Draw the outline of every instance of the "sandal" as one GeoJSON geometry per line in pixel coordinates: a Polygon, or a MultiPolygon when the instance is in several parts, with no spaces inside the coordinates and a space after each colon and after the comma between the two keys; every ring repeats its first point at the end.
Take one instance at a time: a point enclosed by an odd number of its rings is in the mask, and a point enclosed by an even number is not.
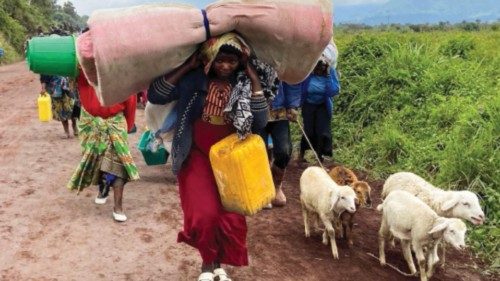
{"type": "Polygon", "coordinates": [[[197,280],[200,281],[214,281],[214,274],[210,272],[204,272],[200,274],[197,280]]]}
{"type": "Polygon", "coordinates": [[[229,278],[227,273],[226,272],[223,268],[218,268],[214,270],[215,280],[220,281],[231,281],[233,280],[229,278]]]}

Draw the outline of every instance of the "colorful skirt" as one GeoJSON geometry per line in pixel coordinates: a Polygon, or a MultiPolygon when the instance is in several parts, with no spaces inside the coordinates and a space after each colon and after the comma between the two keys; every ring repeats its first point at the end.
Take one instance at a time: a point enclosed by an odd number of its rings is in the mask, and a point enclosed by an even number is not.
{"type": "Polygon", "coordinates": [[[52,98],[52,105],[53,119],[59,121],[65,121],[71,119],[72,117],[74,103],[74,99],[63,93],[62,97],[54,98],[52,98]]]}
{"type": "Polygon", "coordinates": [[[82,108],[80,118],[78,122],[79,135],[83,157],[67,185],[68,189],[80,191],[85,188],[93,184],[96,185],[99,183],[99,176],[101,172],[106,172],[117,176],[129,181],[139,180],[138,170],[132,158],[128,144],[127,125],[124,115],[120,113],[112,117],[105,119],[91,115],[82,108]]]}

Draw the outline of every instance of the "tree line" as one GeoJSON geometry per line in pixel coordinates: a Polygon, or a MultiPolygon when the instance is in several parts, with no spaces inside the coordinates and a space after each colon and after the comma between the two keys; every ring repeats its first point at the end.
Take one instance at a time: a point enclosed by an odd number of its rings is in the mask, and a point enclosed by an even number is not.
{"type": "Polygon", "coordinates": [[[46,34],[70,34],[79,31],[85,27],[88,16],[82,16],[78,15],[72,2],[68,1],[61,5],[57,4],[57,0],[0,0],[0,36],[4,37],[6,43],[11,45],[17,52],[22,52],[26,40],[32,36],[46,34]]]}
{"type": "Polygon", "coordinates": [[[470,31],[492,30],[496,31],[500,29],[500,19],[493,22],[481,22],[479,19],[473,22],[463,21],[459,23],[452,23],[445,21],[433,24],[426,23],[420,24],[400,24],[394,23],[390,24],[370,25],[359,23],[342,23],[335,26],[338,29],[345,31],[364,31],[369,30],[386,31],[417,32],[447,31],[455,30],[470,31]]]}

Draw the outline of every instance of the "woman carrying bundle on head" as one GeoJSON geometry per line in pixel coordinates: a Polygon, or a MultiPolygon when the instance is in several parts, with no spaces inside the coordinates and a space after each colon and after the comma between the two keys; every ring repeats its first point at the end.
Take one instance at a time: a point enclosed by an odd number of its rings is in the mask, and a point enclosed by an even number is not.
{"type": "Polygon", "coordinates": [[[331,124],[333,112],[333,97],[339,94],[340,90],[340,86],[337,72],[335,68],[338,54],[336,46],[332,43],[327,46],[316,65],[313,71],[300,85],[302,93],[301,104],[302,102],[302,113],[305,135],[302,136],[299,155],[297,161],[300,164],[305,162],[305,151],[312,148],[316,153],[320,161],[323,162],[325,156],[329,157],[333,156],[331,124]]]}
{"type": "Polygon", "coordinates": [[[165,104],[177,100],[176,110],[178,115],[172,147],[172,168],[178,179],[181,204],[184,215],[184,226],[178,237],[178,242],[184,242],[194,247],[199,251],[202,261],[201,273],[198,280],[208,281],[215,280],[226,281],[230,280],[226,272],[221,267],[221,263],[236,266],[244,266],[248,264],[246,241],[247,228],[245,216],[229,212],[223,209],[213,172],[209,159],[209,152],[212,145],[235,132],[242,138],[266,125],[268,108],[266,97],[272,96],[278,85],[277,75],[273,69],[250,56],[250,49],[241,37],[233,33],[228,33],[218,37],[209,39],[201,47],[200,51],[192,55],[184,64],[167,74],[156,79],[151,85],[148,92],[148,101],[154,104],[165,104]]]}

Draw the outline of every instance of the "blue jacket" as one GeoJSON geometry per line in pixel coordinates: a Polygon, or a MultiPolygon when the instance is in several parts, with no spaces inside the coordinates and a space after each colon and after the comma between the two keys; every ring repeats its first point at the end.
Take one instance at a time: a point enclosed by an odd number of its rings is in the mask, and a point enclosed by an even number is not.
{"type": "Polygon", "coordinates": [[[300,107],[301,103],[301,90],[300,86],[294,85],[290,85],[284,82],[281,82],[279,87],[278,92],[271,104],[271,109],[274,110],[285,108],[287,109],[292,108],[296,108],[300,107]]]}
{"type": "Polygon", "coordinates": [[[41,76],[40,74],[40,82],[46,84],[46,91],[50,94],[52,98],[60,98],[64,95],[63,94],[68,92],[69,88],[68,81],[66,77],[50,75],[46,75],[42,74],[41,76]]]}
{"type": "MultiPolygon", "coordinates": [[[[208,79],[201,67],[190,72],[180,79],[176,86],[174,86],[166,82],[163,76],[155,79],[148,89],[148,101],[154,104],[165,104],[177,100],[177,103],[174,110],[178,116],[175,121],[174,129],[175,129],[171,152],[173,173],[176,174],[180,171],[183,163],[188,156],[192,147],[193,126],[194,122],[201,117],[205,100],[207,93],[207,87],[208,79]]],[[[253,116],[252,130],[259,131],[267,125],[268,115],[268,108],[266,99],[262,97],[251,99],[251,109],[253,116]]],[[[232,80],[232,85],[236,82],[232,80]]]]}
{"type": "MultiPolygon", "coordinates": [[[[326,85],[326,89],[324,97],[324,101],[325,101],[330,114],[331,116],[333,113],[333,102],[332,97],[338,95],[340,91],[340,85],[337,73],[335,69],[331,67],[328,81],[326,85]]],[[[304,81],[300,83],[300,85],[302,96],[301,98],[302,104],[307,102],[309,84],[312,77],[316,74],[310,74],[304,81]]]]}

